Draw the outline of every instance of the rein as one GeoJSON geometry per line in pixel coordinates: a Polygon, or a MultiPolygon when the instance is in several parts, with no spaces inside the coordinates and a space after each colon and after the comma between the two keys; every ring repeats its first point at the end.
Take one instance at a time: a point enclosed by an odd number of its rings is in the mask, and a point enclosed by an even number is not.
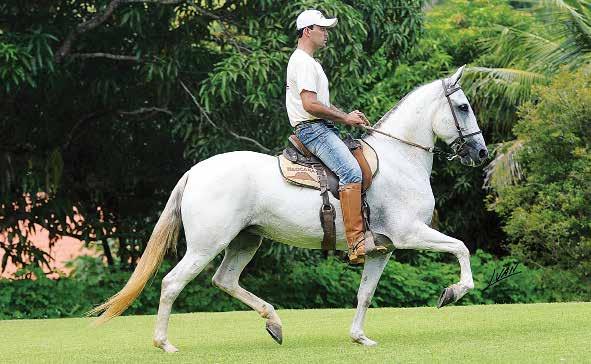
{"type": "Polygon", "coordinates": [[[382,134],[399,141],[403,143],[426,151],[435,155],[439,155],[444,156],[447,160],[451,160],[455,159],[458,155],[445,152],[439,148],[435,147],[428,147],[412,142],[402,139],[390,134],[366,125],[358,125],[361,127],[370,131],[382,134]]]}
{"type": "Polygon", "coordinates": [[[363,128],[389,137],[411,146],[424,150],[435,155],[443,156],[450,161],[458,157],[458,152],[466,145],[466,138],[474,135],[481,134],[481,130],[468,134],[464,135],[460,126],[451,102],[450,95],[461,89],[460,85],[448,88],[446,85],[444,80],[441,79],[445,95],[451,110],[455,125],[459,135],[453,142],[449,144],[454,153],[448,153],[436,147],[428,147],[412,142],[400,138],[367,125],[357,125],[363,128]]]}

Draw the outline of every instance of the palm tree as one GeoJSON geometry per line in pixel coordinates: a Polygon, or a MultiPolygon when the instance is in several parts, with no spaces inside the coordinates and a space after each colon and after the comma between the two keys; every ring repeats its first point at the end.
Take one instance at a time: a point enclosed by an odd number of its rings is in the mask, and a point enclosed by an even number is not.
{"type": "MultiPolygon", "coordinates": [[[[584,0],[550,0],[535,2],[528,10],[538,19],[537,25],[528,31],[513,28],[503,27],[500,36],[485,41],[487,52],[478,63],[494,65],[467,68],[465,86],[472,101],[481,111],[481,116],[489,120],[503,120],[496,129],[506,133],[516,119],[516,111],[519,105],[532,99],[532,89],[535,84],[547,84],[562,67],[572,70],[591,67],[591,2],[584,0]]],[[[522,178],[521,170],[516,162],[515,155],[523,145],[523,141],[511,140],[496,145],[496,158],[486,167],[485,187],[500,188],[505,185],[517,182],[522,178]]]]}

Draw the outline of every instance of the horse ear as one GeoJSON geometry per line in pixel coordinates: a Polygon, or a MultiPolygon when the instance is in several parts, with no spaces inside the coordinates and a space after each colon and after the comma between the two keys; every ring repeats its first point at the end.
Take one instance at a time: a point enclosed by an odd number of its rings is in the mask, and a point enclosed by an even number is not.
{"type": "Polygon", "coordinates": [[[449,83],[448,84],[449,86],[453,86],[457,84],[460,80],[462,76],[464,69],[466,65],[462,65],[449,79],[449,83]]]}

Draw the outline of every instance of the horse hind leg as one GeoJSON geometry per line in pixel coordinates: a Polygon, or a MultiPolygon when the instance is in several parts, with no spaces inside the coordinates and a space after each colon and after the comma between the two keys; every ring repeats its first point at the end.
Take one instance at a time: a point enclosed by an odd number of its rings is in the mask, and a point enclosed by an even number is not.
{"type": "Polygon", "coordinates": [[[176,352],[179,350],[167,340],[168,325],[172,307],[174,302],[180,293],[189,282],[196,277],[211,260],[223,249],[223,245],[217,250],[207,250],[203,252],[187,252],[178,264],[166,275],[162,281],[160,300],[156,325],[153,341],[154,346],[160,348],[166,352],[176,352]]]}
{"type": "Polygon", "coordinates": [[[212,280],[215,285],[231,296],[236,298],[250,307],[257,312],[262,318],[266,319],[266,329],[271,336],[277,343],[281,344],[283,339],[282,334],[282,324],[280,319],[273,306],[240,286],[239,281],[240,276],[244,268],[251,260],[262,242],[262,238],[251,233],[246,232],[242,232],[225,248],[225,255],[223,260],[216,272],[212,280]]]}

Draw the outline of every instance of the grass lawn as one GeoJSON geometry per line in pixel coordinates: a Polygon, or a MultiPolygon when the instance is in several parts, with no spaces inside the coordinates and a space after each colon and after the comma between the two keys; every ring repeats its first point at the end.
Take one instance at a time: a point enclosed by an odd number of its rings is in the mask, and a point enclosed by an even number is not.
{"type": "Polygon", "coordinates": [[[85,363],[89,362],[130,363],[230,362],[235,363],[313,363],[454,362],[484,363],[489,362],[518,363],[591,363],[591,303],[558,303],[550,304],[463,306],[449,306],[439,310],[435,308],[397,308],[369,309],[365,333],[380,344],[376,347],[366,348],[349,342],[348,331],[354,312],[350,309],[302,310],[278,310],[283,322],[284,342],[281,346],[275,343],[264,329],[264,322],[255,312],[198,313],[173,315],[170,326],[169,340],[180,349],[180,353],[166,354],[150,345],[155,316],[134,316],[120,317],[98,328],[90,327],[91,319],[67,319],[0,321],[0,361],[14,363],[85,363]]]}

